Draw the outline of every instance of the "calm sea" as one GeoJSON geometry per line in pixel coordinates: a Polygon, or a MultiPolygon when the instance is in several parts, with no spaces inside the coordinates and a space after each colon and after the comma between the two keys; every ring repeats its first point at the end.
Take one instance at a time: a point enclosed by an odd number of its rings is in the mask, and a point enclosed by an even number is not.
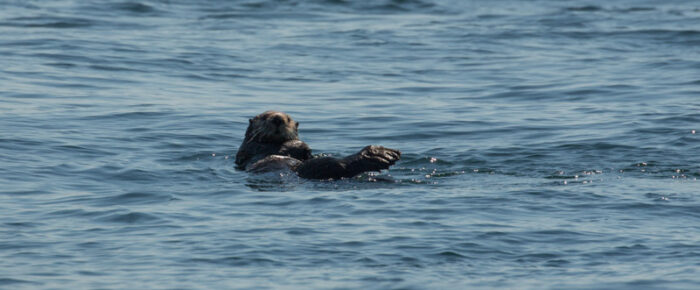
{"type": "Polygon", "coordinates": [[[45,1],[0,0],[0,289],[471,289],[475,288],[564,289],[690,289],[700,285],[700,2],[663,0],[561,1],[357,0],[127,1],[67,0],[45,1]],[[285,111],[300,122],[300,136],[318,153],[340,156],[353,153],[369,143],[401,149],[403,159],[390,170],[342,181],[310,181],[287,175],[256,176],[234,169],[234,159],[249,118],[268,109],[285,111]]]}

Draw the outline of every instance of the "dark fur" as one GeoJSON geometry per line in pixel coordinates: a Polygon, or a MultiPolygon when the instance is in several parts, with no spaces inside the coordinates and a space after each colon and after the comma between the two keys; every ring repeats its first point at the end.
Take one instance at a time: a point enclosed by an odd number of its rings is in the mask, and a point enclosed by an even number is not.
{"type": "Polygon", "coordinates": [[[238,168],[254,172],[265,172],[278,170],[289,169],[297,173],[300,177],[312,179],[337,179],[351,177],[367,171],[378,171],[388,168],[400,159],[400,151],[379,146],[371,145],[365,147],[357,153],[343,158],[322,157],[312,158],[309,146],[298,138],[298,123],[293,120],[286,114],[279,112],[267,111],[251,119],[246,134],[245,138],[236,155],[236,163],[238,168]]]}

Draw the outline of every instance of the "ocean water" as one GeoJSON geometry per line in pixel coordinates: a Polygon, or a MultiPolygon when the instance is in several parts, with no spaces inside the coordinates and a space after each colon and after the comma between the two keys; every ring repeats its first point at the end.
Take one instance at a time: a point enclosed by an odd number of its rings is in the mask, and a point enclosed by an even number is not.
{"type": "Polygon", "coordinates": [[[597,1],[375,0],[114,1],[78,0],[34,1],[0,0],[0,289],[484,289],[503,288],[536,289],[689,289],[700,287],[700,67],[700,3],[692,1],[630,0],[597,1]],[[234,169],[234,159],[249,118],[268,109],[285,111],[300,122],[300,135],[317,153],[344,156],[372,143],[402,150],[402,160],[389,170],[340,181],[311,181],[284,174],[253,175],[234,169]]]}

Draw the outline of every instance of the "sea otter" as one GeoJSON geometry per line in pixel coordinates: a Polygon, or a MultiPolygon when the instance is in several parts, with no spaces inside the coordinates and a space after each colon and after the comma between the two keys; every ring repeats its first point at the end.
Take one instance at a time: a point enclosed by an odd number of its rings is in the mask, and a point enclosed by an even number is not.
{"type": "Polygon", "coordinates": [[[388,168],[400,159],[400,151],[379,146],[371,145],[365,147],[357,153],[343,158],[321,157],[313,157],[309,146],[298,138],[298,129],[299,123],[283,112],[267,111],[249,120],[249,125],[246,131],[244,139],[236,155],[236,162],[237,168],[257,173],[288,169],[295,171],[301,178],[316,179],[336,179],[352,177],[364,172],[377,171],[388,168]]]}

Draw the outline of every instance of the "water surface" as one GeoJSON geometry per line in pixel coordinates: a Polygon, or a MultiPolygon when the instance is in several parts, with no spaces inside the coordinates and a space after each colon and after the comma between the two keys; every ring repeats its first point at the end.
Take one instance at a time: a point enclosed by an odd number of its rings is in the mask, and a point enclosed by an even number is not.
{"type": "Polygon", "coordinates": [[[256,288],[293,289],[364,288],[377,289],[552,288],[695,288],[700,282],[700,185],[700,5],[689,1],[453,1],[449,0],[315,1],[0,1],[0,262],[0,288],[256,288]],[[235,154],[250,117],[269,109],[286,111],[300,122],[300,135],[316,152],[340,156],[353,153],[369,143],[402,149],[402,160],[389,171],[338,181],[309,181],[286,175],[255,176],[234,169],[235,154]]]}

